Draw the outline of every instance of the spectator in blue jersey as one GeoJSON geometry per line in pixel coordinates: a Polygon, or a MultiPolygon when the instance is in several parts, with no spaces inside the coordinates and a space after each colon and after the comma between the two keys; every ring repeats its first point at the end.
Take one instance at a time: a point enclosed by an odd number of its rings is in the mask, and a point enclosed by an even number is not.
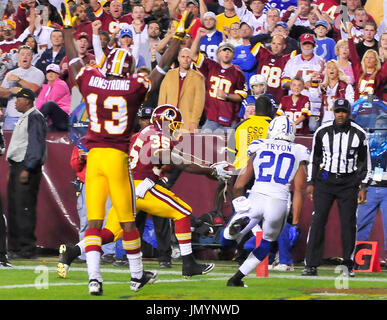
{"type": "Polygon", "coordinates": [[[250,43],[250,39],[253,33],[253,30],[250,25],[243,21],[240,25],[240,34],[244,45],[236,46],[235,49],[235,54],[233,60],[232,59],[233,64],[239,66],[242,71],[244,72],[245,76],[246,82],[249,86],[250,77],[256,74],[257,66],[257,61],[253,55],[250,50],[251,45],[250,43]]]}
{"type": "Polygon", "coordinates": [[[336,60],[337,58],[335,53],[335,49],[336,43],[333,39],[326,36],[329,31],[330,27],[327,21],[324,20],[320,20],[316,22],[314,31],[316,35],[316,41],[315,54],[319,56],[325,60],[325,61],[336,60]]]}
{"type": "Polygon", "coordinates": [[[282,14],[289,8],[287,7],[293,6],[297,7],[297,0],[286,0],[288,1],[280,0],[269,0],[266,4],[264,9],[264,13],[270,9],[271,8],[276,8],[280,10],[281,14],[282,14]]]}
{"type": "Polygon", "coordinates": [[[255,113],[255,105],[256,101],[259,96],[265,96],[269,98],[273,107],[272,113],[275,114],[277,107],[273,95],[266,93],[267,86],[267,82],[265,76],[258,74],[259,75],[254,75],[250,78],[249,83],[251,95],[247,96],[242,102],[241,108],[238,116],[241,119],[246,119],[251,115],[251,111],[255,113]]]}
{"type": "Polygon", "coordinates": [[[201,51],[206,53],[207,57],[213,60],[217,60],[216,55],[218,48],[219,44],[223,41],[223,34],[216,29],[216,15],[212,12],[209,11],[204,14],[203,19],[203,27],[207,30],[207,34],[201,38],[199,46],[200,50],[201,51]]]}

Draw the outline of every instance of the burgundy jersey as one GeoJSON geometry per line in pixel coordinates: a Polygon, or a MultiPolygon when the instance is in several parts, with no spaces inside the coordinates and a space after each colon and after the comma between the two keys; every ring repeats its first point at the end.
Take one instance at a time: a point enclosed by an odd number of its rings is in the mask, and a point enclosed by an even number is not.
{"type": "Polygon", "coordinates": [[[149,125],[131,137],[130,144],[130,165],[134,181],[135,180],[143,180],[148,178],[155,182],[158,181],[162,172],[162,168],[163,164],[159,162],[159,157],[158,152],[170,152],[173,147],[173,144],[169,136],[164,135],[163,132],[152,125],[149,125]]]}
{"type": "Polygon", "coordinates": [[[129,28],[133,21],[132,15],[131,14],[127,14],[122,16],[118,19],[115,19],[110,15],[104,12],[104,11],[102,7],[95,12],[94,12],[96,19],[100,20],[102,24],[100,30],[105,31],[106,31],[111,35],[117,31],[117,29],[120,30],[120,29],[129,28]]]}
{"type": "Polygon", "coordinates": [[[2,52],[3,53],[15,53],[17,52],[19,47],[24,43],[21,42],[16,40],[8,41],[5,40],[0,42],[0,49],[2,52]]]}
{"type": "Polygon", "coordinates": [[[278,107],[277,114],[280,115],[286,115],[295,122],[296,122],[298,118],[303,115],[307,116],[305,120],[297,125],[296,124],[297,134],[309,134],[309,129],[308,124],[309,120],[308,119],[310,115],[310,102],[308,96],[301,95],[295,104],[293,101],[291,95],[282,97],[279,108],[278,107]]]}
{"type": "Polygon", "coordinates": [[[135,117],[140,106],[144,99],[149,88],[149,81],[138,75],[132,75],[128,78],[112,79],[108,79],[96,68],[88,66],[82,68],[76,78],[79,89],[85,101],[89,119],[89,128],[87,136],[87,149],[99,147],[106,148],[114,148],[128,153],[130,137],[133,131],[133,126],[135,117]]]}
{"type": "Polygon", "coordinates": [[[267,89],[266,93],[272,94],[277,105],[281,100],[282,97],[286,94],[286,90],[283,89],[281,85],[281,78],[286,64],[288,60],[297,54],[296,50],[288,54],[279,56],[273,55],[271,51],[266,48],[259,42],[251,49],[252,54],[256,57],[257,63],[257,74],[262,74],[267,80],[267,89]]]}
{"type": "Polygon", "coordinates": [[[383,98],[384,86],[387,82],[387,63],[383,64],[381,69],[374,76],[371,74],[366,74],[362,77],[363,72],[360,59],[355,46],[353,38],[348,40],[348,44],[352,66],[355,78],[355,101],[364,95],[372,94],[376,96],[381,99],[383,98]]]}
{"type": "Polygon", "coordinates": [[[340,5],[340,1],[338,0],[313,0],[313,4],[317,5],[321,12],[322,11],[329,15],[331,19],[334,19],[340,12],[340,10],[337,10],[338,6],[340,5]]]}
{"type": "Polygon", "coordinates": [[[195,63],[198,69],[205,77],[206,95],[205,108],[206,118],[225,126],[231,126],[233,121],[237,120],[240,107],[240,103],[236,103],[224,100],[218,97],[217,96],[217,89],[220,89],[229,94],[239,94],[244,100],[247,96],[247,88],[244,74],[239,67],[233,65],[226,69],[225,69],[217,62],[208,58],[206,58],[199,52],[198,60],[195,63]]]}

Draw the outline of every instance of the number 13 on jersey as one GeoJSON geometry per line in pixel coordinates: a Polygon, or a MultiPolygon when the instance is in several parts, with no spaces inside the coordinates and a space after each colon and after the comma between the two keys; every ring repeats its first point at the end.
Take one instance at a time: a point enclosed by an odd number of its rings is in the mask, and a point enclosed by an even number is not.
{"type": "Polygon", "coordinates": [[[91,92],[86,98],[89,107],[90,129],[97,133],[101,133],[102,125],[107,132],[112,135],[121,134],[126,130],[128,122],[127,108],[127,104],[126,100],[122,97],[118,96],[111,96],[107,98],[103,101],[103,105],[104,111],[98,112],[97,107],[98,107],[97,103],[98,95],[91,92]],[[110,114],[108,109],[111,110],[110,114]],[[104,115],[102,118],[102,114],[104,115]]]}

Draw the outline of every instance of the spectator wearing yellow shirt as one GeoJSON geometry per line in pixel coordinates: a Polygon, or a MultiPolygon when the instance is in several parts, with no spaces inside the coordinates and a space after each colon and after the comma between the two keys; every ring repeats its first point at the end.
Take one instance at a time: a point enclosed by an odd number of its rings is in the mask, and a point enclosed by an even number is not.
{"type": "Polygon", "coordinates": [[[230,28],[232,23],[236,22],[240,23],[240,20],[236,13],[235,9],[234,8],[234,0],[224,0],[224,9],[225,9],[224,13],[217,15],[216,19],[217,21],[216,25],[216,29],[221,32],[225,31],[224,30],[224,26],[230,28]]]}

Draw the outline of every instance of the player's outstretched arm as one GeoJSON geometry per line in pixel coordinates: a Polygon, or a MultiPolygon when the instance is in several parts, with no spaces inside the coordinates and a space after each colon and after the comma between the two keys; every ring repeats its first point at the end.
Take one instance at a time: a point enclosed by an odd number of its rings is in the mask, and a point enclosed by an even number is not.
{"type": "Polygon", "coordinates": [[[172,64],[177,58],[180,46],[181,41],[184,37],[190,30],[196,21],[193,16],[192,12],[185,11],[180,21],[176,24],[175,28],[175,32],[173,37],[168,48],[162,56],[158,65],[152,72],[149,77],[152,85],[151,92],[159,90],[160,85],[165,75],[169,70],[172,64]]]}
{"type": "Polygon", "coordinates": [[[211,164],[192,155],[185,154],[180,151],[174,148],[171,153],[171,159],[174,166],[183,171],[194,174],[205,175],[210,178],[216,180],[225,181],[231,177],[232,171],[226,169],[231,165],[224,161],[219,163],[211,164]]]}
{"type": "Polygon", "coordinates": [[[62,20],[64,28],[63,30],[64,36],[64,42],[66,50],[66,55],[69,61],[69,65],[74,83],[75,83],[75,77],[83,66],[83,62],[79,57],[74,41],[74,31],[73,27],[76,17],[71,16],[68,0],[65,0],[61,5],[61,10],[58,9],[58,12],[62,20]]]}
{"type": "Polygon", "coordinates": [[[244,191],[245,187],[250,180],[253,176],[254,175],[253,160],[253,154],[249,159],[246,165],[241,171],[234,185],[232,192],[232,198],[234,199],[244,195],[244,191]]]}
{"type": "Polygon", "coordinates": [[[306,181],[307,173],[306,164],[305,162],[301,162],[294,179],[294,192],[292,204],[293,208],[293,220],[292,224],[296,226],[299,222],[302,210],[306,185],[306,181]]]}

